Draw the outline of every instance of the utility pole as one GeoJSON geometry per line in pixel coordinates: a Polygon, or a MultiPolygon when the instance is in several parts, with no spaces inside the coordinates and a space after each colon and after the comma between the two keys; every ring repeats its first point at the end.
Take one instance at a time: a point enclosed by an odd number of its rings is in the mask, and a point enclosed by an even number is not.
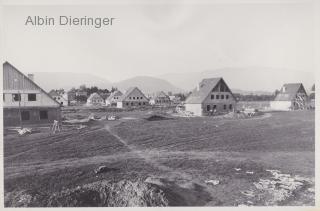
{"type": "Polygon", "coordinates": [[[16,83],[18,92],[19,109],[17,110],[19,110],[19,114],[20,128],[21,130],[23,127],[22,123],[21,108],[21,94],[19,90],[19,89],[18,85],[19,87],[18,81],[19,80],[15,78],[14,81],[16,83]]]}

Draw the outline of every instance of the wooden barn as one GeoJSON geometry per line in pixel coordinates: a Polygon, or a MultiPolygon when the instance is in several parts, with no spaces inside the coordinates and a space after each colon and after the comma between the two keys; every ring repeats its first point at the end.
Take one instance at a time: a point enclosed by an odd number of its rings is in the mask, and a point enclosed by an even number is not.
{"type": "Polygon", "coordinates": [[[159,106],[165,105],[163,106],[168,105],[170,105],[171,101],[169,96],[165,93],[162,91],[157,93],[156,92],[155,96],[150,99],[149,103],[152,105],[161,105],[159,106]]]}
{"type": "Polygon", "coordinates": [[[272,110],[281,110],[286,111],[290,110],[305,109],[308,98],[306,91],[302,83],[287,83],[289,84],[284,84],[279,92],[276,96],[274,100],[270,102],[270,106],[272,110]]]}
{"type": "Polygon", "coordinates": [[[234,110],[236,104],[236,100],[233,94],[223,79],[224,78],[208,78],[201,81],[197,87],[190,95],[186,100],[185,105],[185,110],[192,113],[197,116],[204,116],[213,115],[217,113],[226,113],[234,110]]]}
{"type": "Polygon", "coordinates": [[[46,92],[35,83],[32,73],[27,76],[20,72],[19,70],[6,61],[3,65],[3,112],[4,126],[15,126],[31,124],[48,123],[53,123],[54,119],[55,120],[61,121],[61,112],[60,103],[55,100],[46,92]]]}
{"type": "Polygon", "coordinates": [[[117,103],[117,107],[120,108],[141,107],[143,107],[148,106],[149,102],[148,98],[143,94],[141,90],[136,87],[131,87],[133,88],[130,88],[122,95],[117,103]]]}
{"type": "Polygon", "coordinates": [[[86,105],[89,106],[101,106],[105,105],[104,99],[97,93],[93,93],[88,97],[86,105]]]}
{"type": "Polygon", "coordinates": [[[116,107],[117,105],[117,103],[120,99],[123,94],[121,91],[117,90],[113,92],[112,92],[109,97],[105,100],[106,105],[109,106],[116,107]]]}

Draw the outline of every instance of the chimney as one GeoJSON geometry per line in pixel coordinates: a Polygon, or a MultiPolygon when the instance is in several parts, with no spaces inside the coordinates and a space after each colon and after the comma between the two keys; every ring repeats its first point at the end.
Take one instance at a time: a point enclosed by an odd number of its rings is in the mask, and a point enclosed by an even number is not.
{"type": "Polygon", "coordinates": [[[33,81],[34,81],[34,74],[28,74],[28,78],[33,81]]]}

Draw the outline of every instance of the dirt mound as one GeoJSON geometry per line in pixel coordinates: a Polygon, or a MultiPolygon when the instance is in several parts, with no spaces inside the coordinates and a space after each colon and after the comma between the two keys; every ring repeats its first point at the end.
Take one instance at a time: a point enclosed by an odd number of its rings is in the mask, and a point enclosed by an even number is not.
{"type": "Polygon", "coordinates": [[[20,191],[7,193],[5,196],[5,206],[8,207],[104,207],[149,206],[168,206],[169,202],[164,193],[158,186],[140,181],[134,182],[123,180],[122,181],[115,183],[104,181],[88,184],[71,189],[65,189],[60,192],[51,194],[38,193],[27,191],[20,191]]]}
{"type": "Polygon", "coordinates": [[[146,120],[151,121],[156,121],[167,120],[171,119],[171,118],[159,115],[152,115],[148,117],[147,116],[146,120]]]}

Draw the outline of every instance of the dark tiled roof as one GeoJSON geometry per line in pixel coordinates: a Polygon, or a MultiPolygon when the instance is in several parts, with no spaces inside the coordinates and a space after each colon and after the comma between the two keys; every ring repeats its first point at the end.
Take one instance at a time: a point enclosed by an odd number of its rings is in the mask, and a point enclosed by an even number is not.
{"type": "Polygon", "coordinates": [[[223,79],[221,77],[217,78],[214,78],[204,79],[200,82],[199,87],[199,89],[195,89],[186,100],[186,103],[192,104],[195,103],[202,103],[212,90],[219,82],[219,81],[223,79]]]}
{"type": "Polygon", "coordinates": [[[141,90],[136,87],[132,87],[130,88],[120,97],[119,101],[123,101],[127,99],[130,94],[135,90],[139,90],[137,91],[140,92],[147,101],[147,97],[143,94],[141,90]]]}
{"type": "Polygon", "coordinates": [[[92,93],[88,98],[87,100],[91,100],[95,98],[98,99],[96,98],[101,98],[103,101],[103,98],[97,93],[92,93]]]}
{"type": "Polygon", "coordinates": [[[113,92],[112,92],[107,99],[108,101],[112,101],[114,96],[122,96],[123,94],[121,91],[117,90],[113,92]]]}

